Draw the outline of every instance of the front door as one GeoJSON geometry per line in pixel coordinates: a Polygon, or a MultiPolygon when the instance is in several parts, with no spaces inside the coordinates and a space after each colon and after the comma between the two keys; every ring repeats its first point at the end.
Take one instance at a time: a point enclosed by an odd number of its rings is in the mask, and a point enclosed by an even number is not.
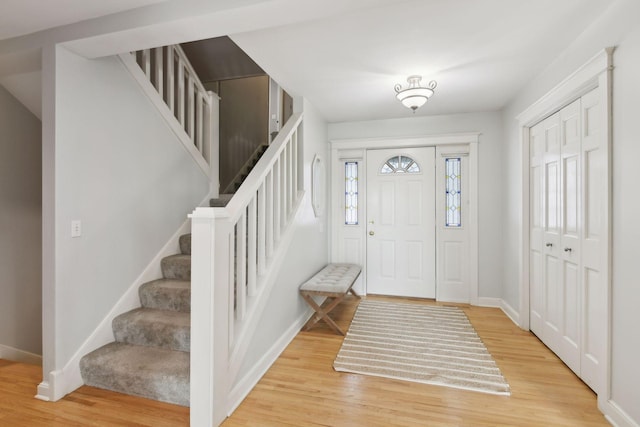
{"type": "Polygon", "coordinates": [[[434,163],[435,147],[374,150],[367,150],[367,293],[412,297],[435,298],[435,167],[434,163]]]}

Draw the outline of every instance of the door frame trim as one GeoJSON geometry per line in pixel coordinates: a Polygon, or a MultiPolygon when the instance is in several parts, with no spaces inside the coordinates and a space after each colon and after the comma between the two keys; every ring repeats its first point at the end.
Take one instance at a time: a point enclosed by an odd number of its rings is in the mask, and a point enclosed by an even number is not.
{"type": "MultiPolygon", "coordinates": [[[[418,135],[402,137],[360,138],[346,139],[335,139],[330,141],[331,161],[331,176],[329,209],[331,213],[329,217],[330,237],[329,249],[331,262],[339,262],[344,260],[339,259],[339,243],[340,237],[339,228],[343,213],[341,204],[336,205],[335,198],[343,189],[339,187],[343,181],[336,178],[340,161],[355,160],[361,163],[362,168],[359,172],[363,177],[366,173],[366,150],[373,149],[397,149],[417,147],[433,147],[453,145],[469,145],[469,178],[470,192],[469,207],[470,211],[469,256],[470,260],[469,271],[469,303],[478,306],[479,298],[478,265],[479,250],[478,245],[478,212],[479,201],[478,192],[478,146],[480,135],[479,131],[460,133],[425,135],[418,135]]],[[[366,219],[366,178],[359,181],[359,193],[363,193],[364,197],[358,201],[361,211],[358,217],[366,219]]],[[[360,232],[363,273],[366,272],[366,223],[360,232]]],[[[363,288],[361,292],[366,296],[366,273],[362,274],[363,288]]],[[[436,262],[436,284],[438,272],[436,262]]],[[[436,258],[438,257],[436,240],[436,258]]]]}
{"type": "Polygon", "coordinates": [[[612,103],[612,73],[613,67],[612,56],[615,48],[609,47],[601,51],[517,116],[520,138],[522,174],[521,227],[520,233],[519,292],[519,326],[525,330],[529,330],[530,324],[530,282],[530,264],[529,259],[530,235],[530,166],[529,162],[530,150],[530,128],[534,125],[592,90],[597,89],[601,91],[601,99],[605,107],[603,115],[606,143],[607,182],[605,186],[605,197],[608,208],[605,213],[606,236],[602,239],[606,242],[607,258],[603,271],[607,287],[605,304],[607,308],[605,331],[606,349],[603,364],[606,368],[605,390],[597,396],[600,403],[608,401],[611,395],[610,379],[611,375],[610,363],[611,349],[611,252],[611,208],[612,182],[611,177],[612,103]]]}

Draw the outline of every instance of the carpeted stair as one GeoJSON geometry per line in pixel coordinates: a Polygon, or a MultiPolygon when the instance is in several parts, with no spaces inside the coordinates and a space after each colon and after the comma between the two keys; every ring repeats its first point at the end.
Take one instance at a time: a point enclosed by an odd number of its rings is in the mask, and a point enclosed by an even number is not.
{"type": "Polygon", "coordinates": [[[117,316],[112,323],[115,341],[104,346],[84,356],[79,363],[84,384],[105,389],[185,406],[189,406],[190,324],[190,294],[191,234],[180,236],[180,245],[181,253],[164,258],[161,263],[163,278],[143,284],[139,289],[141,307],[117,316]]]}

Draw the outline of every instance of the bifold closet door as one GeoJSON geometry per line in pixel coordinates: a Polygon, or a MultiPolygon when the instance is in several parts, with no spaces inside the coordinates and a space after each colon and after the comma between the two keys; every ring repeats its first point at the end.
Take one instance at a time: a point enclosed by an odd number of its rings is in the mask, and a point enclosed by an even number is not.
{"type": "Polygon", "coordinates": [[[573,370],[580,374],[580,320],[581,316],[579,250],[580,230],[580,99],[533,127],[530,134],[530,194],[531,200],[530,229],[530,329],[573,370]]]}
{"type": "Polygon", "coordinates": [[[602,92],[597,88],[531,128],[530,137],[530,329],[597,393],[603,390],[606,371],[604,364],[606,348],[607,284],[608,250],[607,231],[607,159],[606,112],[602,92]]]}

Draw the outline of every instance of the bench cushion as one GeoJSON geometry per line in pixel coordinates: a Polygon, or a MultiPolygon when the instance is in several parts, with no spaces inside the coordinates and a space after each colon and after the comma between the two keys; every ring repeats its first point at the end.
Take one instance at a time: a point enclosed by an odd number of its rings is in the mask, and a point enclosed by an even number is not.
{"type": "Polygon", "coordinates": [[[300,290],[309,293],[347,293],[357,278],[361,271],[361,266],[354,264],[335,263],[328,265],[306,282],[300,286],[300,290]]]}

